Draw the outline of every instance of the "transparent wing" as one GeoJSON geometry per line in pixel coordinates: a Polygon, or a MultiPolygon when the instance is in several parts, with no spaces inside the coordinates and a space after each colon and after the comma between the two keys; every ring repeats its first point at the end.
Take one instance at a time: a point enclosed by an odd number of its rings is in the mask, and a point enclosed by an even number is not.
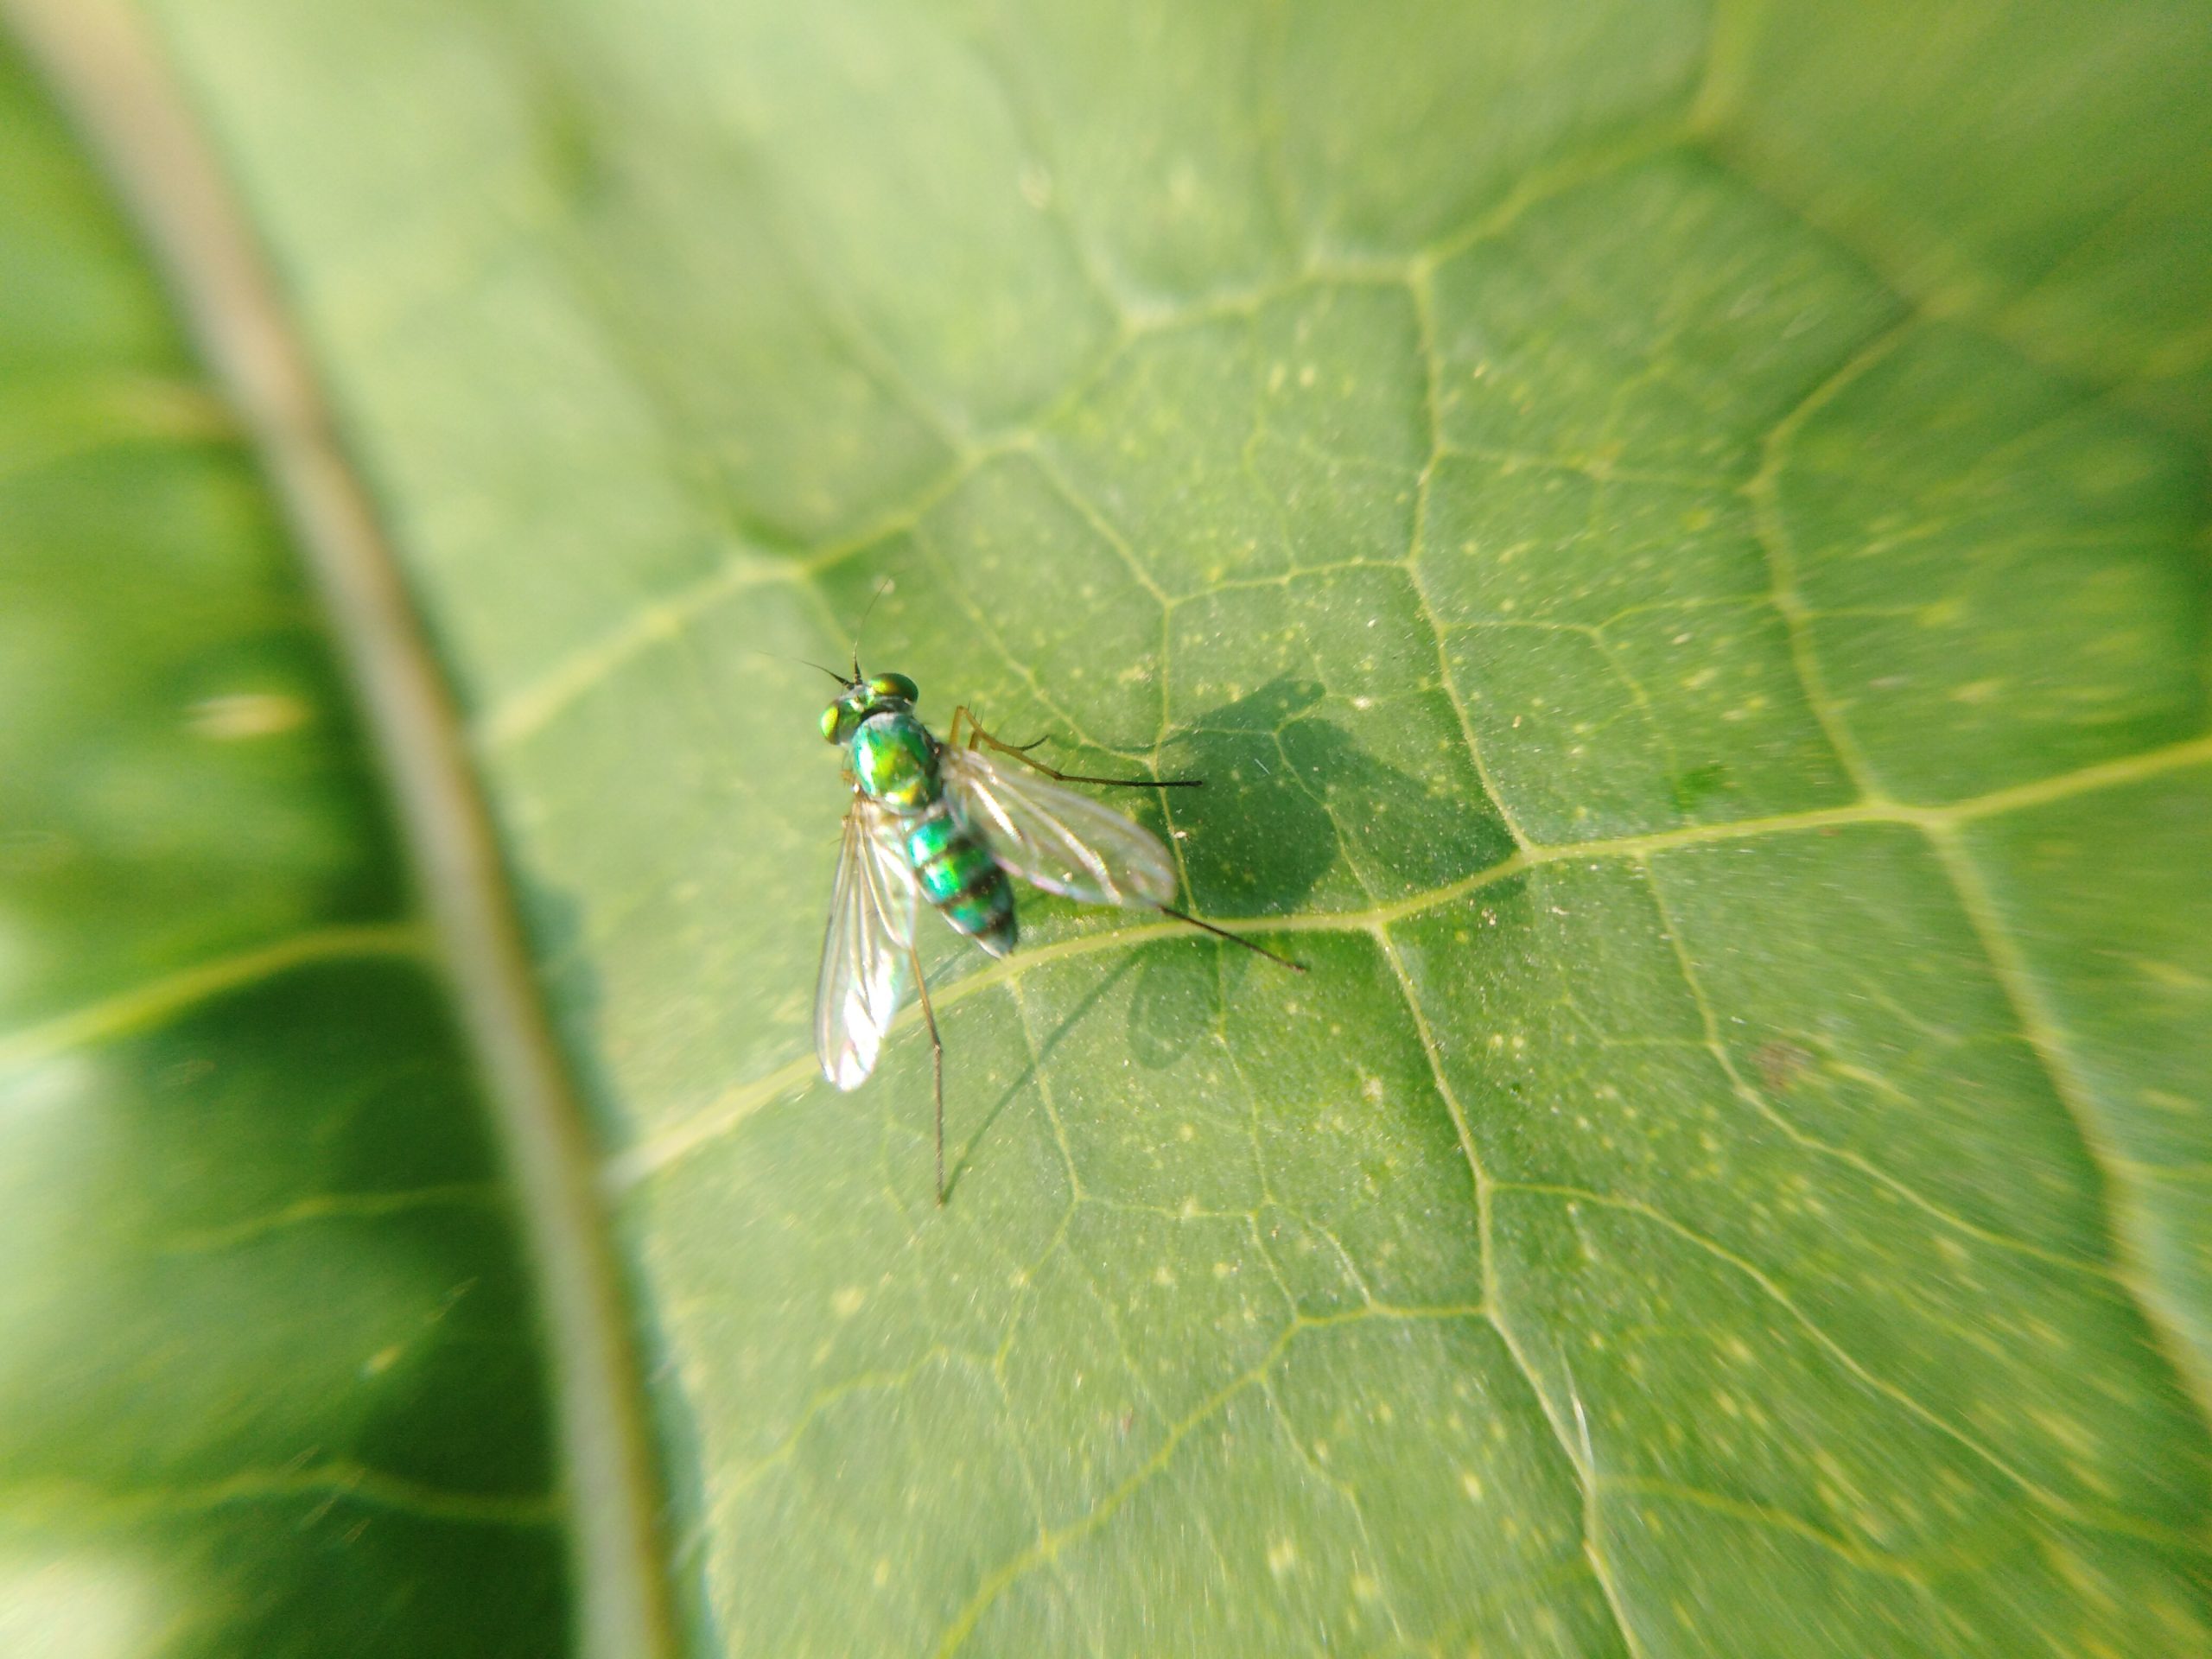
{"type": "Polygon", "coordinates": [[[1000,865],[1036,887],[1084,903],[1156,906],[1173,903],[1176,879],[1167,850],[1158,838],[1119,812],[1014,764],[976,750],[951,749],[943,754],[943,769],[957,805],[1000,865]]]}
{"type": "Polygon", "coordinates": [[[846,817],[817,989],[815,1029],[817,1057],[825,1077],[843,1090],[856,1088],[873,1071],[883,1037],[899,1007],[916,912],[916,887],[897,842],[889,815],[870,803],[856,798],[846,817]]]}

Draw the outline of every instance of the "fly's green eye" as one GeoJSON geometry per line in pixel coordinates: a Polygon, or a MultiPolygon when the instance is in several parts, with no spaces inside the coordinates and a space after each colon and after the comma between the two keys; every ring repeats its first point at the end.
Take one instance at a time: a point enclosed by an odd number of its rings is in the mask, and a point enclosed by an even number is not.
{"type": "Polygon", "coordinates": [[[834,743],[840,741],[840,728],[842,722],[843,704],[833,703],[823,709],[819,724],[824,741],[834,743]]]}
{"type": "Polygon", "coordinates": [[[887,673],[872,677],[868,683],[868,690],[874,697],[902,699],[910,702],[917,700],[918,693],[915,683],[903,674],[887,673]]]}

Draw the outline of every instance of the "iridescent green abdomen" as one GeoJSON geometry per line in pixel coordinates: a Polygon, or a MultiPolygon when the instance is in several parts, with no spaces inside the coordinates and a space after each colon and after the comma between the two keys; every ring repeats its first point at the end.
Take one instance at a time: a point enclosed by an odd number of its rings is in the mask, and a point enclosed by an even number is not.
{"type": "Polygon", "coordinates": [[[955,928],[995,955],[1004,955],[1015,943],[1016,925],[1011,882],[978,839],[958,817],[950,799],[942,798],[922,812],[901,820],[902,843],[925,899],[939,911],[955,928]]]}
{"type": "Polygon", "coordinates": [[[1004,955],[1016,941],[1013,886],[982,843],[959,818],[944,791],[938,762],[938,744],[918,718],[904,709],[874,713],[852,734],[849,753],[854,776],[861,791],[896,814],[903,851],[925,899],[957,929],[994,955],[1004,955]]]}

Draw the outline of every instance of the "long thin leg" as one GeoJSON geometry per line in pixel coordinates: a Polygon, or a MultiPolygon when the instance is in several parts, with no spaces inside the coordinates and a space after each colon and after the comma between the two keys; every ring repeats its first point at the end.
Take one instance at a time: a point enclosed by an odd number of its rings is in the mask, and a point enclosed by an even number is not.
{"type": "Polygon", "coordinates": [[[1009,756],[1044,775],[1060,782],[1078,782],[1103,786],[1147,787],[1202,787],[1202,779],[1110,778],[1065,773],[1031,757],[1028,752],[1045,741],[1042,738],[1023,747],[1003,742],[982,728],[970,709],[964,704],[957,709],[949,733],[956,733],[963,716],[972,732],[967,747],[973,748],[978,744],[1009,756]]]}
{"type": "Polygon", "coordinates": [[[925,976],[915,949],[910,941],[906,948],[920,1005],[932,1049],[935,1117],[936,1201],[941,1208],[945,1201],[945,1185],[944,1146],[944,1103],[943,1048],[925,976]]]}
{"type": "Polygon", "coordinates": [[[1171,906],[1161,905],[1155,907],[1162,913],[1217,937],[1234,944],[1297,972],[1306,972],[1305,964],[1291,959],[1243,937],[1171,906]]]}

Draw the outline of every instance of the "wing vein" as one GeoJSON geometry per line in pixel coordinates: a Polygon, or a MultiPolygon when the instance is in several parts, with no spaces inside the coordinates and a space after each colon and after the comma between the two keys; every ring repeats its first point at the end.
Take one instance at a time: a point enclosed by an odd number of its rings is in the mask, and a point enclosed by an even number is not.
{"type": "Polygon", "coordinates": [[[873,1071],[884,1038],[903,999],[905,963],[912,936],[917,893],[890,812],[857,796],[845,820],[817,988],[815,1021],[817,1057],[825,1077],[842,1090],[855,1089],[873,1071]]]}
{"type": "Polygon", "coordinates": [[[1036,887],[1085,903],[1154,908],[1171,903],[1176,893],[1173,869],[1166,848],[1154,834],[1101,803],[979,751],[954,748],[944,755],[944,776],[956,806],[1000,866],[1036,887]]]}

